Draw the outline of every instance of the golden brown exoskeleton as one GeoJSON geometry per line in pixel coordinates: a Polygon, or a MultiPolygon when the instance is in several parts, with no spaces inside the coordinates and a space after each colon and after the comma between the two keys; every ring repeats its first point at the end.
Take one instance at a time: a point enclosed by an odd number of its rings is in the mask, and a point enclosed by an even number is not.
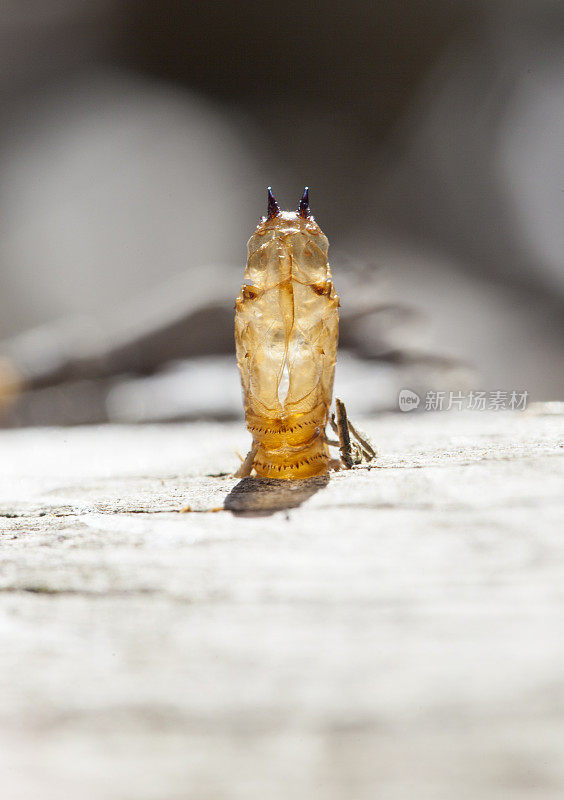
{"type": "Polygon", "coordinates": [[[338,338],[338,297],[333,286],[328,257],[328,241],[310,213],[307,187],[296,212],[281,212],[269,188],[268,214],[259,223],[248,243],[248,259],[241,291],[236,301],[235,332],[237,359],[242,381],[246,422],[253,439],[253,446],[245,463],[247,475],[253,467],[258,476],[283,479],[301,479],[327,472],[331,459],[325,434],[331,402],[338,338]]]}

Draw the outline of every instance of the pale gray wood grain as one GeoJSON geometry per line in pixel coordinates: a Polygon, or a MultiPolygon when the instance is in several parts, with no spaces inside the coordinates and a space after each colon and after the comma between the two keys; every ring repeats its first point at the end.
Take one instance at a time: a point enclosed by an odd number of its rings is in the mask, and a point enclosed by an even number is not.
{"type": "MultiPolygon", "coordinates": [[[[563,418],[521,414],[456,413],[391,416],[363,423],[380,450],[376,469],[336,473],[297,507],[254,516],[208,511],[222,505],[239,481],[213,473],[232,472],[249,441],[242,425],[192,425],[25,430],[0,433],[0,775],[4,798],[106,800],[296,800],[557,799],[564,793],[564,583],[563,418]]],[[[239,494],[261,508],[279,503],[278,495],[239,494]]]]}

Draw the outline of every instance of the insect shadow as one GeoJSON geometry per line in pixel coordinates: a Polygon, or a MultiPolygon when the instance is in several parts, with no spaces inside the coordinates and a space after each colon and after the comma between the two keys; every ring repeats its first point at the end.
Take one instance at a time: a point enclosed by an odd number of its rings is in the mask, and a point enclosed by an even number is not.
{"type": "Polygon", "coordinates": [[[325,474],[310,478],[295,480],[279,480],[267,478],[245,477],[241,479],[225,498],[224,509],[240,516],[267,516],[279,511],[297,507],[327,485],[329,481],[329,475],[325,474]]]}

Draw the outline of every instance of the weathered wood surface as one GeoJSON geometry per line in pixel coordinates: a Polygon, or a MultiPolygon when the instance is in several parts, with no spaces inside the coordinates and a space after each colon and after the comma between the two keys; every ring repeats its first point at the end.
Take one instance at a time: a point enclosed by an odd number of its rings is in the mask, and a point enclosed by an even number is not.
{"type": "Polygon", "coordinates": [[[300,485],[284,492],[209,474],[232,471],[248,441],[242,425],[190,425],[10,431],[0,433],[0,783],[6,800],[342,800],[560,799],[564,792],[564,418],[521,414],[390,415],[363,425],[380,449],[377,469],[336,473],[326,485],[300,485]],[[297,507],[270,513],[267,509],[301,502],[297,507]],[[222,505],[239,511],[204,512],[222,505]]]}

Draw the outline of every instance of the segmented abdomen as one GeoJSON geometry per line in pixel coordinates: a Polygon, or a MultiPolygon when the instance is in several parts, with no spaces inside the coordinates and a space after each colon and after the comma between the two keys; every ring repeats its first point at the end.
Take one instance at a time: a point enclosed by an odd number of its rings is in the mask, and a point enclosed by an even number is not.
{"type": "Polygon", "coordinates": [[[246,415],[247,427],[258,446],[254,462],[254,466],[258,475],[265,477],[288,479],[306,478],[326,472],[330,457],[324,434],[327,418],[327,405],[321,404],[310,412],[273,418],[262,417],[257,419],[251,412],[246,415]]]}

